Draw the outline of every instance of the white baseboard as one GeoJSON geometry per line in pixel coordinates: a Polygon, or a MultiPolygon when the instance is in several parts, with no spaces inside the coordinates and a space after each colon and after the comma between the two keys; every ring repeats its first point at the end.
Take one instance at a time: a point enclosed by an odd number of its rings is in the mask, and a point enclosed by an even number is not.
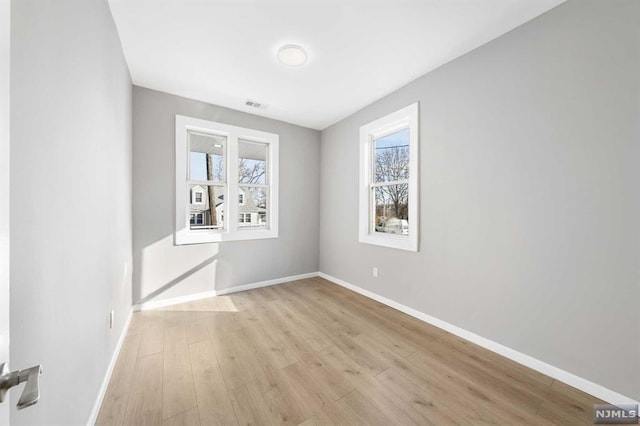
{"type": "Polygon", "coordinates": [[[182,303],[189,302],[206,298],[216,296],[217,292],[214,290],[209,291],[191,294],[183,296],[176,297],[158,300],[154,300],[137,304],[133,306],[133,312],[148,310],[158,308],[165,307],[182,303]]]}
{"type": "Polygon", "coordinates": [[[226,289],[216,290],[217,295],[222,295],[234,293],[253,289],[263,287],[275,285],[293,281],[301,280],[309,278],[318,277],[320,273],[316,272],[302,274],[269,280],[239,286],[231,287],[226,289]]]}
{"type": "Polygon", "coordinates": [[[639,404],[639,402],[605,387],[527,355],[471,332],[387,298],[319,271],[318,276],[360,294],[442,329],[532,369],[558,380],[584,392],[611,404],[639,404]]]}
{"type": "Polygon", "coordinates": [[[87,423],[88,426],[94,426],[97,420],[102,403],[106,394],[107,389],[125,338],[132,318],[132,312],[130,310],[113,354],[106,373],[101,386],[96,400],[87,423]]]}
{"type": "Polygon", "coordinates": [[[156,301],[150,301],[132,306],[134,312],[169,306],[215,296],[224,295],[253,289],[263,287],[320,276],[318,272],[309,273],[285,277],[269,280],[252,283],[218,290],[214,290],[177,297],[164,299],[156,301]]]}

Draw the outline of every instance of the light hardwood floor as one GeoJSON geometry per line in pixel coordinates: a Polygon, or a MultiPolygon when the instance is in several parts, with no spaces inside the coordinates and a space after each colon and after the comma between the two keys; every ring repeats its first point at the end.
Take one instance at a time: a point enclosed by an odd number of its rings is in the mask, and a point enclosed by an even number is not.
{"type": "Polygon", "coordinates": [[[601,401],[541,374],[379,303],[319,278],[313,278],[134,314],[98,419],[98,425],[219,425],[278,424],[445,425],[449,424],[576,425],[592,424],[593,404],[601,401]]]}

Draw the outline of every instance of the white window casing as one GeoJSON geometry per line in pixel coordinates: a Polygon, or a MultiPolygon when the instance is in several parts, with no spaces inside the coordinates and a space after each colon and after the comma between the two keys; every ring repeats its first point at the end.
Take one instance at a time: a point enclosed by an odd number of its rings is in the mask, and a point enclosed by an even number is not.
{"type": "Polygon", "coordinates": [[[359,227],[359,242],[393,248],[417,252],[419,248],[419,159],[419,105],[417,102],[360,127],[360,134],[359,227]],[[374,148],[375,140],[406,129],[409,131],[409,167],[408,190],[408,235],[376,232],[376,220],[375,188],[381,186],[387,186],[395,183],[387,181],[376,183],[375,178],[375,157],[374,148]]]}
{"type": "MultiPolygon", "coordinates": [[[[176,245],[271,238],[278,238],[278,194],[279,162],[279,136],[276,134],[209,121],[180,115],[176,115],[176,157],[175,170],[176,174],[175,229],[174,239],[176,245]],[[226,221],[221,229],[190,229],[189,220],[189,204],[190,196],[189,183],[195,183],[189,180],[189,160],[190,152],[189,132],[227,137],[226,150],[224,157],[225,182],[216,182],[215,186],[224,187],[224,217],[226,221]],[[267,144],[266,169],[266,185],[256,185],[266,187],[267,222],[265,227],[248,229],[239,227],[239,186],[245,184],[239,184],[238,155],[238,143],[239,139],[267,144]]],[[[209,200],[211,208],[215,208],[215,200],[209,200]]],[[[202,182],[203,185],[213,185],[213,182],[202,182]]]]}

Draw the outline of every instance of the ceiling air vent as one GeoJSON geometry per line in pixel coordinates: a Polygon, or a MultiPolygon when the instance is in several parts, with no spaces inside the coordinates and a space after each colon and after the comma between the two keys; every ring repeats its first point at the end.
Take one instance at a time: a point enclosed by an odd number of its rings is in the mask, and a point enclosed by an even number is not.
{"type": "Polygon", "coordinates": [[[263,103],[254,101],[249,99],[248,98],[245,102],[245,105],[251,107],[259,109],[266,109],[268,108],[268,104],[263,103]]]}

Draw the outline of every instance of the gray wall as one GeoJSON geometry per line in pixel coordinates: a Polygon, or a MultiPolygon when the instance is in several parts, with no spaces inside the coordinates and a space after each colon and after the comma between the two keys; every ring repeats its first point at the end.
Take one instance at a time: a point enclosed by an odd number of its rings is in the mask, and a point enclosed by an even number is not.
{"type": "Polygon", "coordinates": [[[139,87],[133,87],[133,171],[133,211],[134,303],[154,301],[310,272],[318,271],[319,176],[320,132],[313,130],[139,87]],[[279,238],[260,240],[178,246],[173,245],[175,198],[175,114],[215,121],[280,134],[279,238]]]}
{"type": "Polygon", "coordinates": [[[474,51],[447,64],[321,132],[321,183],[320,270],[500,343],[633,398],[640,399],[640,288],[639,169],[639,38],[640,2],[633,0],[572,0],[474,51]],[[420,101],[420,220],[420,253],[412,253],[358,243],[358,127],[415,101],[420,101]],[[380,268],[380,278],[371,278],[374,265],[380,268]]]}
{"type": "MultiPolygon", "coordinates": [[[[106,0],[70,0],[51,2],[36,0],[14,0],[12,4],[11,33],[11,358],[14,369],[41,363],[45,369],[41,381],[41,400],[36,406],[17,412],[12,406],[11,425],[86,425],[131,304],[131,80],[106,0]],[[113,330],[108,330],[108,312],[115,308],[116,322],[113,330]]],[[[13,407],[20,394],[17,389],[11,393],[13,407]]]]}

